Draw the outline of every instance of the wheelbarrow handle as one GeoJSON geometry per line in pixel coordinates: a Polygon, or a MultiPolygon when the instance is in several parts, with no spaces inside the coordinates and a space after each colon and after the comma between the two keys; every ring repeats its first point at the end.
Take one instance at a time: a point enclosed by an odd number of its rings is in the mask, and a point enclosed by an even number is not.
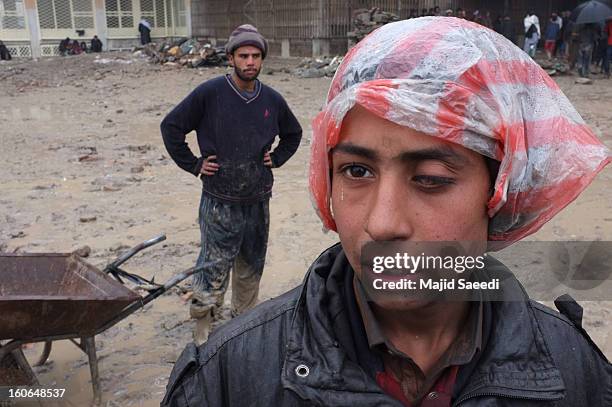
{"type": "Polygon", "coordinates": [[[151,292],[147,295],[139,300],[129,305],[125,308],[102,327],[97,330],[96,334],[101,333],[137,310],[144,307],[147,304],[165,293],[170,289],[187,278],[198,272],[202,272],[208,268],[217,265],[221,260],[213,260],[186,270],[181,273],[175,275],[162,286],[161,286],[156,290],[151,292]]]}
{"type": "Polygon", "coordinates": [[[220,263],[222,260],[212,260],[204,263],[198,266],[193,267],[175,275],[167,281],[164,285],[160,287],[155,291],[151,292],[140,301],[138,303],[140,308],[166,292],[184,280],[196,273],[201,272],[220,263]]]}
{"type": "Polygon", "coordinates": [[[129,250],[121,255],[114,261],[107,266],[106,269],[110,269],[118,267],[134,255],[142,250],[167,239],[165,234],[161,234],[153,238],[145,241],[133,247],[129,250]]]}

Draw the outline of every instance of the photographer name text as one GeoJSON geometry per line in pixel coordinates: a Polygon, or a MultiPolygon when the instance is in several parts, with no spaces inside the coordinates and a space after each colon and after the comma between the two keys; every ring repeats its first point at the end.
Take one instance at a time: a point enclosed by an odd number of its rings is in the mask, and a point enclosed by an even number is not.
{"type": "Polygon", "coordinates": [[[372,281],[373,288],[377,290],[427,290],[440,291],[451,290],[499,290],[499,279],[493,279],[489,281],[483,282],[470,281],[466,279],[421,279],[415,280],[404,278],[398,280],[388,281],[381,278],[377,278],[372,281]]]}

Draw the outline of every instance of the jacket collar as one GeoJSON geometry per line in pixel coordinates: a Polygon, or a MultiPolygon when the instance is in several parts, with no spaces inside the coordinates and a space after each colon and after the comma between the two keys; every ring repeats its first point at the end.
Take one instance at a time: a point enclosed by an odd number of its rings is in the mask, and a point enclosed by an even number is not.
{"type": "MultiPolygon", "coordinates": [[[[354,406],[354,400],[346,395],[359,393],[359,400],[365,404],[396,406],[402,405],[383,393],[375,381],[355,362],[349,358],[347,352],[338,341],[338,330],[346,325],[346,309],[343,299],[342,283],[346,272],[352,272],[340,244],[336,244],[321,254],[311,267],[306,275],[292,318],[281,379],[284,387],[293,391],[303,399],[319,405],[354,406]]],[[[455,405],[473,397],[494,396],[530,400],[557,400],[562,398],[565,389],[560,372],[554,363],[523,288],[513,275],[498,261],[490,258],[486,271],[491,277],[500,278],[502,290],[512,301],[489,302],[490,317],[486,343],[483,350],[468,368],[469,377],[456,400],[455,405]],[[523,301],[516,301],[518,295],[523,301]]]]}

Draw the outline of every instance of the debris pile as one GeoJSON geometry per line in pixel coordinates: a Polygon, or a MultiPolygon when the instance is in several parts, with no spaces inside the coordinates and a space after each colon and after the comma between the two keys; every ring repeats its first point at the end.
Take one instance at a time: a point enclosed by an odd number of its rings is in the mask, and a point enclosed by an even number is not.
{"type": "Polygon", "coordinates": [[[148,57],[150,63],[174,66],[186,66],[191,68],[195,68],[205,66],[227,66],[227,59],[224,47],[213,47],[210,43],[203,44],[194,39],[188,39],[184,38],[180,40],[170,44],[163,42],[161,44],[151,43],[145,45],[143,49],[135,52],[134,55],[144,55],[148,57]]]}
{"type": "Polygon", "coordinates": [[[371,9],[358,9],[353,12],[353,22],[354,30],[347,33],[347,35],[351,41],[355,43],[358,42],[371,32],[380,27],[388,23],[400,20],[398,15],[388,12],[382,11],[376,7],[371,9]]]}
{"type": "Polygon", "coordinates": [[[301,78],[316,78],[328,76],[330,77],[334,75],[336,71],[344,58],[340,56],[333,57],[309,58],[304,58],[292,73],[301,78]]]}
{"type": "Polygon", "coordinates": [[[551,76],[569,74],[571,74],[571,70],[569,65],[567,62],[560,60],[549,61],[545,60],[538,60],[537,63],[551,76]]]}

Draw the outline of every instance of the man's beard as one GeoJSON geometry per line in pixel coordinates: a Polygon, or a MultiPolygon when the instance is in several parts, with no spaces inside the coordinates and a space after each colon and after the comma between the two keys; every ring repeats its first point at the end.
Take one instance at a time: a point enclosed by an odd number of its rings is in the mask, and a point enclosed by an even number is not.
{"type": "Polygon", "coordinates": [[[248,82],[256,80],[259,74],[260,74],[261,68],[260,69],[256,71],[255,75],[250,77],[250,76],[245,75],[242,70],[236,67],[235,66],[234,71],[237,77],[243,81],[248,82]]]}

